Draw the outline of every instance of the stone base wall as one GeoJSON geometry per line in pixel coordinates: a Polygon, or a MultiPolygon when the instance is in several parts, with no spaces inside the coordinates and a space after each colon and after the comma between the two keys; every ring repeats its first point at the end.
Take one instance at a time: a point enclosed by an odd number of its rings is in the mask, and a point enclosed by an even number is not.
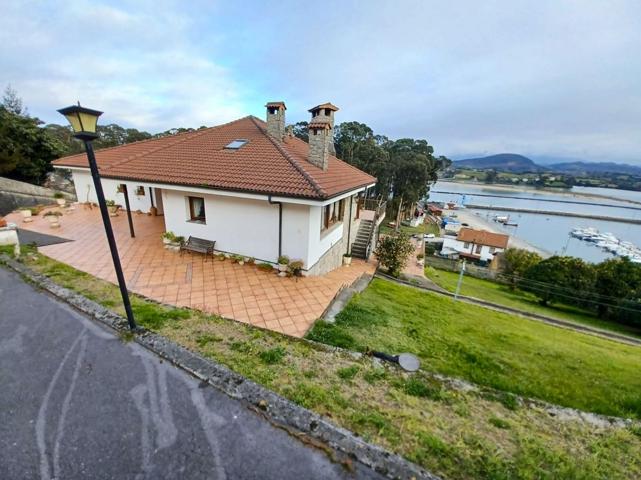
{"type": "Polygon", "coordinates": [[[319,260],[311,269],[306,272],[306,276],[314,276],[323,275],[341,266],[343,261],[343,256],[346,251],[346,239],[343,238],[331,247],[319,260]]]}
{"type": "MultiPolygon", "coordinates": [[[[306,273],[307,276],[315,276],[325,274],[341,266],[343,261],[343,256],[347,251],[348,237],[349,235],[352,244],[356,237],[360,223],[360,219],[354,219],[357,206],[355,199],[352,203],[352,212],[349,218],[352,218],[351,233],[350,236],[348,225],[344,225],[342,238],[327,251],[306,273]]],[[[347,203],[345,215],[348,216],[349,203],[347,203]]]]}

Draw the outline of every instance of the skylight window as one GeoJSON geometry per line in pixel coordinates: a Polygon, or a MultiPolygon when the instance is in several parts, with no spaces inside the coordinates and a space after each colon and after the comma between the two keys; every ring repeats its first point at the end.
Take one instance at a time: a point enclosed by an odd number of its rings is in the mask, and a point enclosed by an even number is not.
{"type": "Polygon", "coordinates": [[[239,149],[247,143],[248,143],[248,140],[244,139],[235,139],[224,148],[229,149],[235,150],[239,149]]]}

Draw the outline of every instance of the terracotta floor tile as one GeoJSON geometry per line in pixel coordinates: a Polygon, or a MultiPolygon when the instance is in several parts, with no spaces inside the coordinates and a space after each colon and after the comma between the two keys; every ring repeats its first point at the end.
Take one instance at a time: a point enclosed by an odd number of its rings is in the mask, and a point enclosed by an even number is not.
{"type": "MultiPolygon", "coordinates": [[[[136,238],[130,238],[126,214],[111,218],[128,287],[135,292],[162,302],[179,306],[197,308],[291,335],[302,336],[322,312],[343,284],[350,284],[364,272],[373,273],[374,265],[354,259],[351,267],[342,267],[324,276],[296,279],[279,277],[272,273],[263,272],[250,265],[241,265],[210,259],[205,260],[201,254],[181,254],[164,250],[160,236],[164,229],[163,217],[135,215],[136,238]]],[[[27,229],[43,233],[51,233],[70,239],[74,243],[63,243],[39,248],[42,253],[98,277],[115,283],[116,279],[98,209],[88,210],[76,205],[73,213],[65,213],[61,219],[61,228],[52,232],[47,221],[41,215],[25,225],[19,213],[8,214],[7,220],[27,229]]]]}

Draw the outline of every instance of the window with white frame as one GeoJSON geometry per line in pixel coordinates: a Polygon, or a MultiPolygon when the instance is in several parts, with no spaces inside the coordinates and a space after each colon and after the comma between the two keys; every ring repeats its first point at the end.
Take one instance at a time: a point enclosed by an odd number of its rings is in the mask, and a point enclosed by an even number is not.
{"type": "Polygon", "coordinates": [[[206,223],[205,207],[204,198],[200,197],[196,197],[188,196],[189,210],[189,217],[191,222],[206,223]]]}

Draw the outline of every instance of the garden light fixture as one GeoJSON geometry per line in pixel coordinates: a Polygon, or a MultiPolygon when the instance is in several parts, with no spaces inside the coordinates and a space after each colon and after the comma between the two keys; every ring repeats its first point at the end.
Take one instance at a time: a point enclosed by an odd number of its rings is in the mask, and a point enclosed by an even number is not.
{"type": "Polygon", "coordinates": [[[96,194],[117,278],[129,326],[132,331],[137,329],[124,277],[112,228],[102,186],[93,148],[92,141],[98,137],[97,130],[97,121],[102,112],[82,107],[78,101],[78,105],[70,106],[57,111],[67,118],[74,132],[73,136],[84,142],[96,194]]]}

